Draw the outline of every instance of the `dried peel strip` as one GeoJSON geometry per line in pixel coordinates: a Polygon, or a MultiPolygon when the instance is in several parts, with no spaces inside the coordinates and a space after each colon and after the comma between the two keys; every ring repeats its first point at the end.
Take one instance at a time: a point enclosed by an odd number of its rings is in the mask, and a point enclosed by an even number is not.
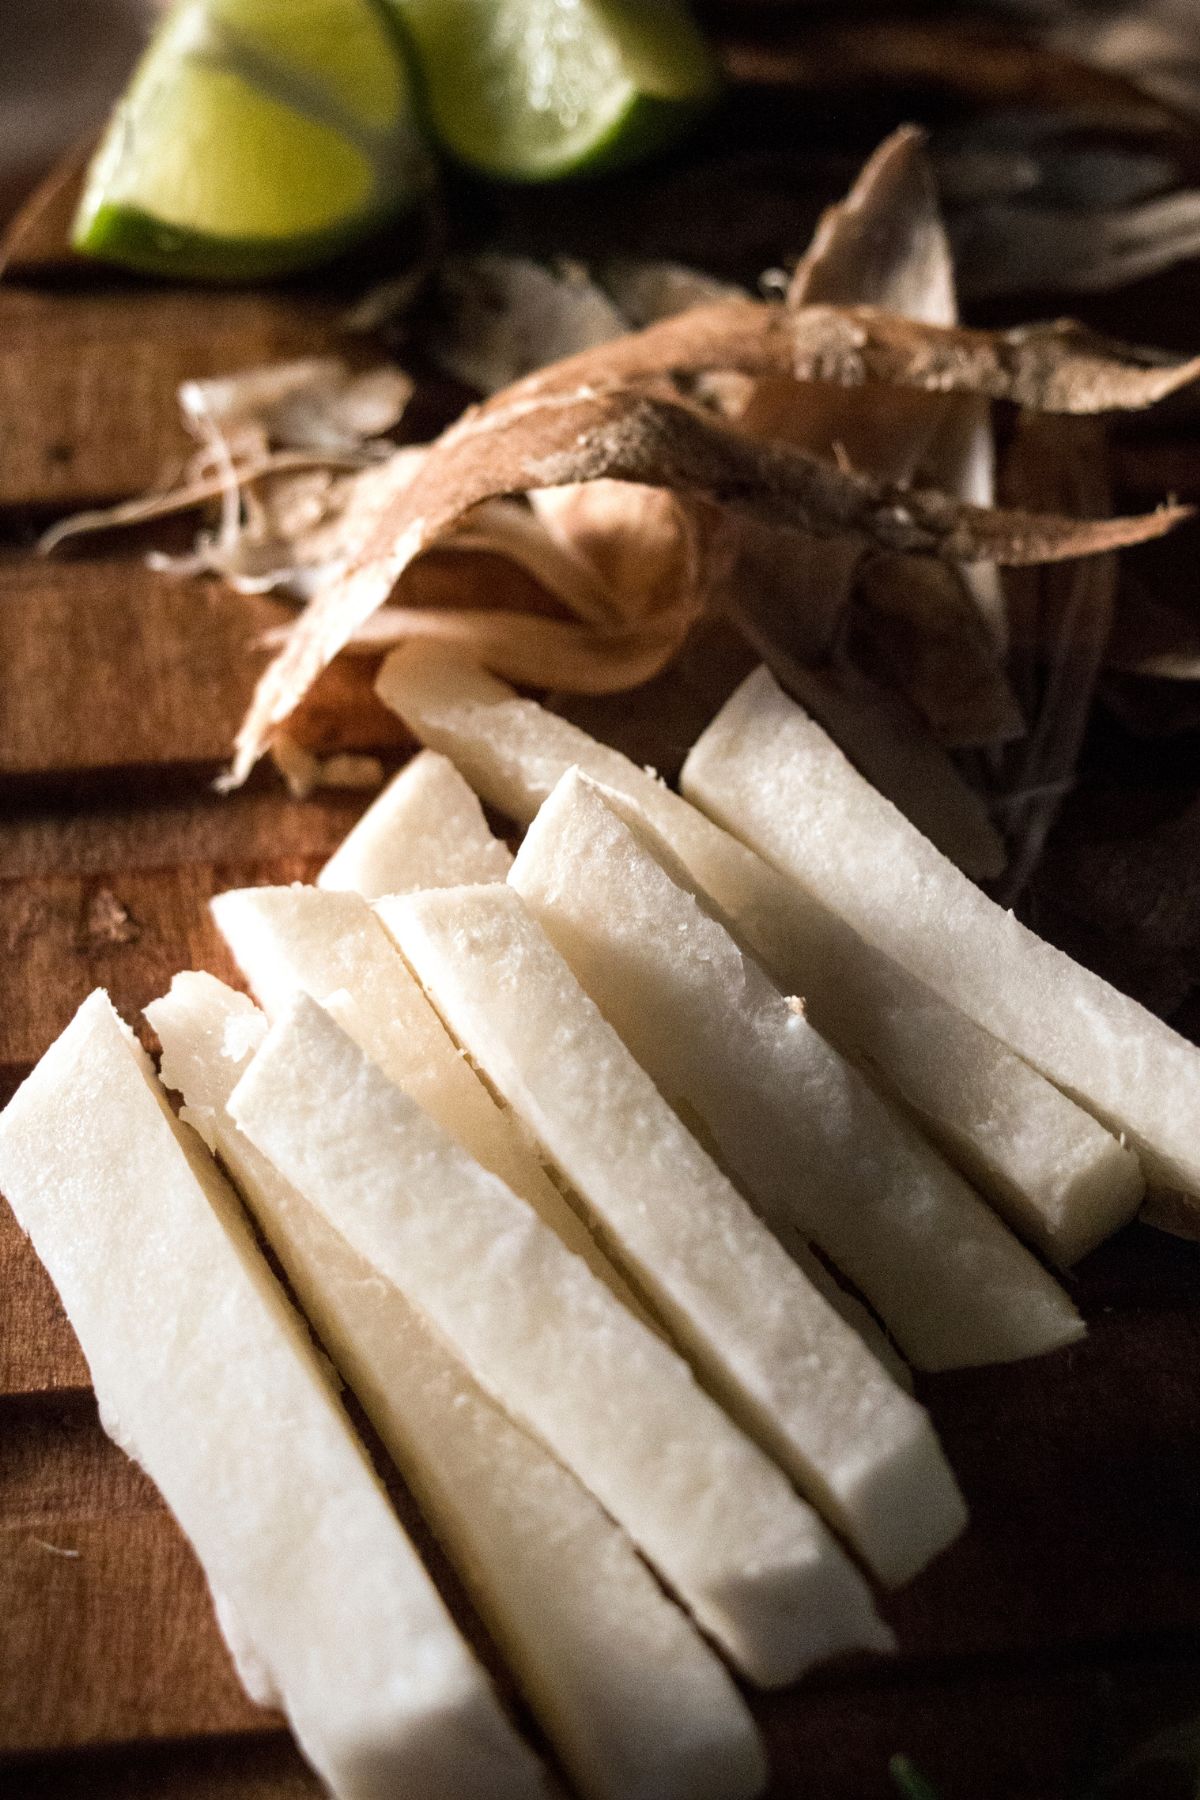
{"type": "MultiPolygon", "coordinates": [[[[792,691],[826,724],[858,766],[962,868],[982,880],[1002,871],[1005,851],[982,801],[942,747],[957,737],[1006,736],[1019,722],[992,642],[970,631],[980,596],[991,597],[998,572],[985,562],[965,569],[920,558],[872,553],[860,538],[804,540],[805,557],[781,556],[780,533],[741,522],[739,536],[759,545],[758,568],[743,553],[724,590],[743,630],[792,691]],[[874,600],[914,601],[933,581],[962,625],[954,648],[967,662],[968,708],[946,709],[945,656],[926,614],[913,632],[880,611],[874,600]],[[806,651],[796,635],[798,618],[811,645],[813,620],[828,621],[828,639],[806,651]]],[[[908,127],[893,134],[872,156],[843,202],[827,210],[787,289],[786,306],[868,305],[937,327],[959,324],[952,257],[923,133],[908,127]]],[[[990,402],[974,395],[931,395],[894,386],[842,387],[777,376],[751,383],[751,398],[738,418],[742,428],[892,481],[939,487],[960,499],[991,506],[992,427],[990,402]],[[970,485],[964,482],[963,447],[973,451],[970,485]]],[[[957,660],[951,693],[962,695],[957,660]]]]}
{"type": "Polygon", "coordinates": [[[911,125],[899,128],[877,148],[860,172],[845,200],[828,208],[822,216],[808,248],[794,270],[786,298],[790,309],[806,304],[844,303],[850,299],[884,305],[907,317],[954,323],[957,317],[954,268],[923,131],[911,125]]]}
{"type": "Polygon", "coordinates": [[[933,491],[893,489],[781,445],[761,444],[674,401],[622,390],[561,394],[541,403],[531,396],[472,414],[440,438],[414,477],[406,458],[399,492],[389,497],[384,480],[374,496],[373,518],[355,562],[302,615],[283,650],[263,674],[236,741],[236,756],[226,785],[244,781],[269,739],[316,677],[359,627],[386,601],[404,569],[475,504],[508,495],[606,478],[668,488],[695,501],[716,503],[770,523],[800,526],[818,536],[854,530],[889,550],[930,554],[958,562],[983,560],[1012,565],[1091,555],[1162,535],[1191,514],[1188,508],[1168,507],[1141,517],[1087,521],[974,507],[933,491]]]}
{"type": "Polygon", "coordinates": [[[1104,338],[1067,319],[996,332],[922,321],[870,306],[805,305],[793,309],[767,301],[733,299],[695,308],[552,365],[503,392],[492,405],[592,384],[599,386],[636,385],[668,377],[680,386],[713,371],[732,371],[755,378],[777,375],[854,387],[870,382],[936,394],[974,394],[1040,411],[1088,414],[1147,408],[1200,378],[1200,358],[1182,361],[1104,338]]]}

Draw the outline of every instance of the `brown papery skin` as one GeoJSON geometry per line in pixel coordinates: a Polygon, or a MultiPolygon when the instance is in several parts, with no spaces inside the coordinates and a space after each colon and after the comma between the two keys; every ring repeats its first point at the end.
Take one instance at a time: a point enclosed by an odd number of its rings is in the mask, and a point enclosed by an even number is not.
{"type": "Polygon", "coordinates": [[[381,482],[361,551],[348,570],[311,603],[262,677],[238,736],[234,763],[225,785],[240,785],[267,745],[272,729],[284,721],[320,672],[389,595],[404,569],[471,507],[491,498],[606,478],[645,484],[822,536],[852,530],[889,550],[1019,566],[1095,554],[1160,536],[1190,515],[1190,509],[1170,506],[1140,517],[1091,521],[974,507],[932,490],[896,489],[786,446],[760,443],[680,402],[625,389],[600,394],[588,389],[538,398],[521,383],[491,405],[468,414],[436,443],[415,477],[403,455],[403,479],[393,497],[381,482]]]}
{"type": "Polygon", "coordinates": [[[527,377],[492,401],[491,409],[519,400],[585,386],[610,387],[670,379],[680,387],[718,369],[759,378],[776,375],[851,387],[874,383],[940,394],[973,394],[1039,411],[1086,414],[1145,409],[1200,378],[1200,359],[1181,361],[1108,340],[1067,319],[995,332],[926,322],[871,306],[785,305],[764,301],[733,299],[693,308],[623,338],[588,349],[527,377]]]}

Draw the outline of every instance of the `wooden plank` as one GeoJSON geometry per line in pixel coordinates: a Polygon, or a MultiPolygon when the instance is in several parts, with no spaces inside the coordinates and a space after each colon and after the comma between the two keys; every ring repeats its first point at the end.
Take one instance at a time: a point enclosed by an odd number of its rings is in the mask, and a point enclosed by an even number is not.
{"type": "MultiPolygon", "coordinates": [[[[115,809],[65,819],[48,813],[15,820],[0,838],[0,1068],[5,1071],[2,1104],[95,985],[106,986],[125,1017],[137,1027],[142,1006],[169,986],[172,976],[184,966],[204,967],[237,985],[239,976],[208,916],[207,899],[226,886],[311,879],[370,796],[321,795],[308,802],[282,805],[278,792],[219,797],[210,791],[172,805],[115,809]]],[[[0,1396],[57,1392],[87,1383],[86,1367],[48,1278],[5,1204],[0,1205],[0,1396]]]]}
{"type": "MultiPolygon", "coordinates": [[[[5,1297],[0,1313],[0,1398],[87,1389],[89,1377],[86,1363],[51,1282],[7,1204],[0,1199],[0,1292],[5,1297]]],[[[6,1460],[10,1452],[9,1433],[0,1425],[6,1460]]]]}
{"type": "Polygon", "coordinates": [[[203,1576],[183,1538],[165,1512],[148,1510],[113,1521],[109,1518],[58,1519],[41,1525],[12,1525],[0,1531],[0,1750],[9,1755],[101,1742],[116,1743],[208,1733],[261,1730],[264,1715],[245,1698],[217,1633],[203,1576]],[[30,1668],[38,1671],[36,1683],[26,1678],[30,1668]]]}
{"type": "Polygon", "coordinates": [[[168,1800],[267,1800],[315,1800],[326,1791],[304,1763],[290,1738],[282,1730],[260,1737],[242,1737],[224,1741],[175,1743],[69,1756],[12,1767],[4,1774],[6,1800],[168,1800]]]}
{"type": "Polygon", "coordinates": [[[265,1718],[241,1693],[216,1627],[202,1573],[147,1477],[104,1436],[90,1394],[64,1406],[7,1407],[3,1420],[4,1453],[0,1478],[0,1754],[109,1742],[261,1729],[265,1718]],[[36,1684],[26,1680],[29,1667],[39,1670],[36,1684]]]}
{"type": "Polygon", "coordinates": [[[168,1800],[277,1800],[315,1800],[326,1791],[304,1762],[287,1733],[279,1730],[256,1737],[237,1737],[231,1741],[187,1742],[183,1744],[143,1744],[137,1748],[62,1757],[15,1766],[4,1771],[5,1800],[168,1800]]]}
{"type": "MultiPolygon", "coordinates": [[[[139,1027],[141,1008],[166,989],[180,967],[201,966],[236,984],[240,977],[208,915],[207,900],[223,887],[266,879],[310,879],[323,859],[323,846],[312,855],[276,855],[268,862],[196,863],[166,870],[117,869],[111,876],[69,873],[19,877],[0,882],[0,1065],[10,1070],[9,1088],[31,1068],[94,986],[106,986],[126,1020],[139,1027]]],[[[86,1382],[86,1368],[47,1276],[5,1204],[0,1201],[0,1290],[7,1298],[0,1312],[0,1395],[48,1392],[86,1382]]],[[[11,857],[30,850],[28,835],[17,826],[5,845],[11,857]]],[[[149,854],[156,813],[152,811],[140,834],[143,854],[149,854]]],[[[227,847],[248,809],[243,804],[229,815],[227,847]]],[[[83,834],[84,844],[94,858],[105,840],[83,834]]],[[[47,822],[33,840],[45,846],[47,822]]],[[[213,796],[212,809],[220,819],[220,803],[213,796]]],[[[120,853],[120,836],[111,847],[120,853]]]]}
{"type": "MultiPolygon", "coordinates": [[[[0,944],[7,952],[2,982],[4,1003],[0,1010],[0,1062],[32,1064],[55,1038],[93,987],[104,986],[126,1018],[133,1023],[146,1003],[165,989],[174,973],[182,967],[207,967],[227,980],[235,978],[232,964],[208,916],[207,901],[218,888],[229,884],[214,866],[203,864],[173,872],[134,872],[108,883],[87,877],[57,876],[0,885],[0,944]]],[[[282,865],[288,880],[312,873],[309,864],[282,865]]],[[[234,871],[257,878],[254,865],[234,871]]]]}
{"type": "MultiPolygon", "coordinates": [[[[1143,1767],[1137,1777],[1102,1790],[1088,1778],[1116,1771],[1132,1750],[1166,1726],[1189,1718],[1200,1686],[1200,1663],[1110,1660],[1068,1671],[1037,1666],[1021,1671],[969,1668],[952,1680],[934,1674],[888,1687],[819,1687],[753,1704],[765,1729],[775,1775],[766,1800],[897,1800],[897,1790],[885,1772],[891,1755],[905,1752],[947,1800],[1061,1800],[1068,1795],[1104,1792],[1116,1800],[1139,1800],[1185,1792],[1143,1767]]],[[[234,1740],[170,1743],[61,1757],[5,1771],[5,1800],[246,1800],[307,1800],[321,1791],[283,1732],[234,1740]]]]}
{"type": "Polygon", "coordinates": [[[100,1426],[95,1398],[87,1385],[74,1393],[0,1405],[0,1417],[3,1421],[5,1453],[0,1471],[0,1530],[33,1532],[52,1544],[77,1521],[162,1512],[162,1503],[150,1479],[110,1441],[100,1426]]]}
{"type": "MultiPolygon", "coordinates": [[[[264,630],[295,617],[294,608],[268,598],[241,596],[213,579],[182,580],[155,573],[137,560],[0,559],[0,781],[184,765],[216,770],[228,760],[232,739],[267,656],[257,645],[264,630]]],[[[295,718],[294,734],[320,753],[347,747],[398,749],[410,741],[396,718],[373,696],[371,660],[347,657],[327,671],[295,718]]]]}
{"type": "Polygon", "coordinates": [[[0,775],[12,776],[175,763],[216,763],[224,756],[265,657],[253,647],[263,630],[287,617],[287,610],[267,600],[247,600],[210,581],[168,579],[135,562],[49,560],[0,562],[0,667],[4,693],[0,721],[0,775]]]}
{"type": "Polygon", "coordinates": [[[320,790],[305,801],[284,801],[279,787],[221,795],[204,784],[173,799],[139,804],[135,795],[122,803],[98,804],[81,813],[34,808],[11,814],[0,837],[0,882],[57,874],[99,877],[173,868],[200,863],[262,863],[296,858],[317,864],[331,855],[373,797],[369,792],[320,790]]]}
{"type": "Polygon", "coordinates": [[[170,480],[195,445],[181,425],[175,392],[184,379],[227,373],[263,362],[329,351],[338,342],[338,303],[310,296],[141,286],[45,292],[0,283],[0,506],[66,509],[134,494],[170,480]]]}
{"type": "MultiPolygon", "coordinates": [[[[217,1627],[200,1568],[150,1480],[104,1434],[91,1393],[0,1402],[0,1749],[0,1755],[46,1753],[88,1743],[123,1744],[161,1738],[257,1732],[277,1721],[242,1696],[217,1627]],[[36,1700],[27,1694],[29,1669],[37,1670],[36,1700]]],[[[511,1680],[406,1487],[350,1400],[350,1417],[364,1437],[399,1516],[457,1620],[508,1704],[515,1703],[511,1680]]]]}

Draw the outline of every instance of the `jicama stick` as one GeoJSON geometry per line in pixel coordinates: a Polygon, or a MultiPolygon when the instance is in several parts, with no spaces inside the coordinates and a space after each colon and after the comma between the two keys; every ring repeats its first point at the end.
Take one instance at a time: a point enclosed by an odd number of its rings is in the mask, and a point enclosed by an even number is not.
{"type": "Polygon", "coordinates": [[[169,994],[146,1009],[163,1045],[163,1079],[186,1098],[185,1114],[237,1180],[308,1317],[413,1489],[578,1789],[591,1800],[740,1800],[758,1791],[765,1774],[755,1727],[722,1665],[661,1591],[625,1537],[572,1475],[492,1402],[396,1287],[378,1274],[239,1132],[226,1107],[240,1074],[268,1029],[253,1003],[206,974],[177,975],[169,994]]]}
{"type": "Polygon", "coordinates": [[[895,810],[860,777],[828,738],[760,669],[744,683],[696,745],[684,770],[688,794],[846,920],[861,936],[1022,1057],[1110,1128],[1133,1142],[1153,1183],[1200,1193],[1200,1052],[1146,1010],[1039,938],[967,881],[895,810]]]}
{"type": "Polygon", "coordinates": [[[269,1017],[278,1017],[298,991],[324,1002],[335,993],[342,996],[338,1019],[375,1063],[477,1160],[514,1190],[626,1301],[629,1292],[550,1179],[518,1126],[496,1103],[462,1057],[367,902],[358,894],[330,892],[299,885],[226,891],[212,899],[212,915],[269,1017]]]}
{"type": "MultiPolygon", "coordinates": [[[[867,1308],[838,1283],[817,1257],[796,1246],[794,1254],[812,1284],[841,1317],[847,1321],[892,1376],[908,1393],[913,1389],[910,1369],[867,1308]]],[[[448,835],[441,829],[441,813],[428,815],[423,803],[409,808],[405,803],[406,844],[413,858],[419,857],[427,888],[452,886],[462,879],[463,860],[462,840],[448,835]]],[[[468,844],[482,821],[482,811],[474,794],[451,763],[434,751],[421,752],[409,767],[414,771],[423,765],[431,774],[420,779],[419,795],[444,794],[456,823],[465,825],[468,844]],[[470,797],[474,818],[459,803],[464,795],[470,797]],[[443,782],[443,770],[452,778],[455,788],[443,782]]],[[[505,868],[496,877],[489,873],[496,865],[485,844],[478,843],[482,855],[470,857],[474,882],[503,877],[513,860],[505,850],[505,868]]],[[[330,1007],[336,1016],[345,1006],[345,994],[341,996],[342,1005],[330,1007]]],[[[354,1036],[352,1017],[346,1024],[354,1036]]]]}
{"type": "Polygon", "coordinates": [[[377,684],[381,696],[423,740],[450,755],[479,793],[521,823],[528,823],[563,773],[574,765],[635,802],[700,887],[717,903],[740,939],[785,992],[803,995],[813,1024],[844,1053],[860,1063],[916,1113],[931,1136],[1016,1228],[1054,1259],[1069,1264],[1134,1215],[1143,1185],[1137,1161],[1117,1140],[1006,1047],[863,938],[805,886],[789,879],[646,771],[456,655],[414,644],[392,654],[377,684]]]}
{"type": "Polygon", "coordinates": [[[198,1554],[225,1622],[237,1621],[236,1641],[259,1671],[258,1697],[278,1697],[309,1760],[341,1800],[390,1800],[399,1791],[447,1799],[544,1794],[534,1758],[517,1738],[396,1519],[303,1330],[257,1249],[237,1202],[197,1137],[176,1123],[141,1049],[99,989],[85,1003],[0,1118],[0,1184],[56,1284],[87,1357],[106,1429],[152,1476],[198,1554]]]}
{"type": "Polygon", "coordinates": [[[677,882],[593,786],[576,772],[565,777],[531,826],[511,877],[593,998],[667,1097],[699,1116],[733,1175],[780,1236],[815,1240],[872,1304],[911,1361],[926,1370],[1002,1361],[1051,1350],[1081,1337],[1083,1325],[1065,1293],[968,1186],[816,1031],[687,888],[677,882]]]}
{"type": "Polygon", "coordinates": [[[378,1272],[402,1290],[461,1355],[479,1384],[574,1471],[747,1675],[764,1684],[783,1683],[838,1650],[890,1643],[860,1576],[779,1471],[699,1388],[683,1360],[632,1315],[506,1186],[477,1163],[378,1069],[312,999],[300,995],[269,1035],[231,1096],[229,1112],[250,1139],[378,1272]]]}
{"type": "Polygon", "coordinates": [[[358,892],[369,900],[428,887],[504,879],[512,859],[505,845],[490,832],[475,794],[447,758],[428,750],[417,755],[372,803],[316,878],[320,888],[358,892]]]}
{"type": "Polygon", "coordinates": [[[615,1258],[629,1270],[708,1385],[842,1533],[880,1579],[894,1586],[910,1578],[963,1530],[966,1509],[924,1410],[900,1389],[817,1292],[687,1131],[587,995],[511,886],[495,885],[433,892],[383,901],[380,912],[459,1041],[525,1123],[587,1209],[615,1258]]]}

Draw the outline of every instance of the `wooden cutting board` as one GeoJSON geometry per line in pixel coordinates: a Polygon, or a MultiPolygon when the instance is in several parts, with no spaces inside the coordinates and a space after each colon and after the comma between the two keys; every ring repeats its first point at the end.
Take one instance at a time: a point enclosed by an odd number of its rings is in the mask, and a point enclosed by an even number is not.
{"type": "MultiPolygon", "coordinates": [[[[326,348],[337,340],[337,305],[317,294],[196,294],[72,273],[31,252],[0,282],[0,1102],[5,1101],[87,992],[102,983],[131,1023],[178,969],[199,966],[236,979],[206,915],[206,899],[226,885],[310,879],[363,806],[361,795],[291,801],[266,773],[228,800],[210,788],[262,661],[256,639],[287,610],[204,582],[150,574],[136,538],[92,539],[47,561],[32,548],[38,527],[64,511],[131,494],[163,478],[186,451],[172,396],[180,378],[326,348]]],[[[827,1670],[792,1692],[753,1701],[770,1745],[775,1795],[827,1800],[888,1800],[888,1758],[907,1753],[948,1800],[1099,1800],[1101,1777],[1151,1733],[1200,1713],[1200,1250],[1136,1226],[1089,1259],[1071,1283],[1091,1329],[1082,1347],[1031,1364],[931,1378],[920,1384],[973,1509],[970,1533],[887,1608],[901,1642],[896,1660],[827,1670]]],[[[47,1280],[4,1203],[0,1203],[0,1794],[114,1800],[273,1800],[317,1792],[278,1718],[249,1704],[232,1674],[195,1560],[149,1483],[102,1434],[82,1357],[47,1280]]],[[[304,711],[303,734],[315,748],[371,748],[396,763],[408,748],[355,665],[330,672],[304,711]]],[[[1146,1769],[1114,1794],[1182,1793],[1146,1769]]],[[[458,1612],[481,1638],[434,1547],[430,1550],[458,1612]]]]}

